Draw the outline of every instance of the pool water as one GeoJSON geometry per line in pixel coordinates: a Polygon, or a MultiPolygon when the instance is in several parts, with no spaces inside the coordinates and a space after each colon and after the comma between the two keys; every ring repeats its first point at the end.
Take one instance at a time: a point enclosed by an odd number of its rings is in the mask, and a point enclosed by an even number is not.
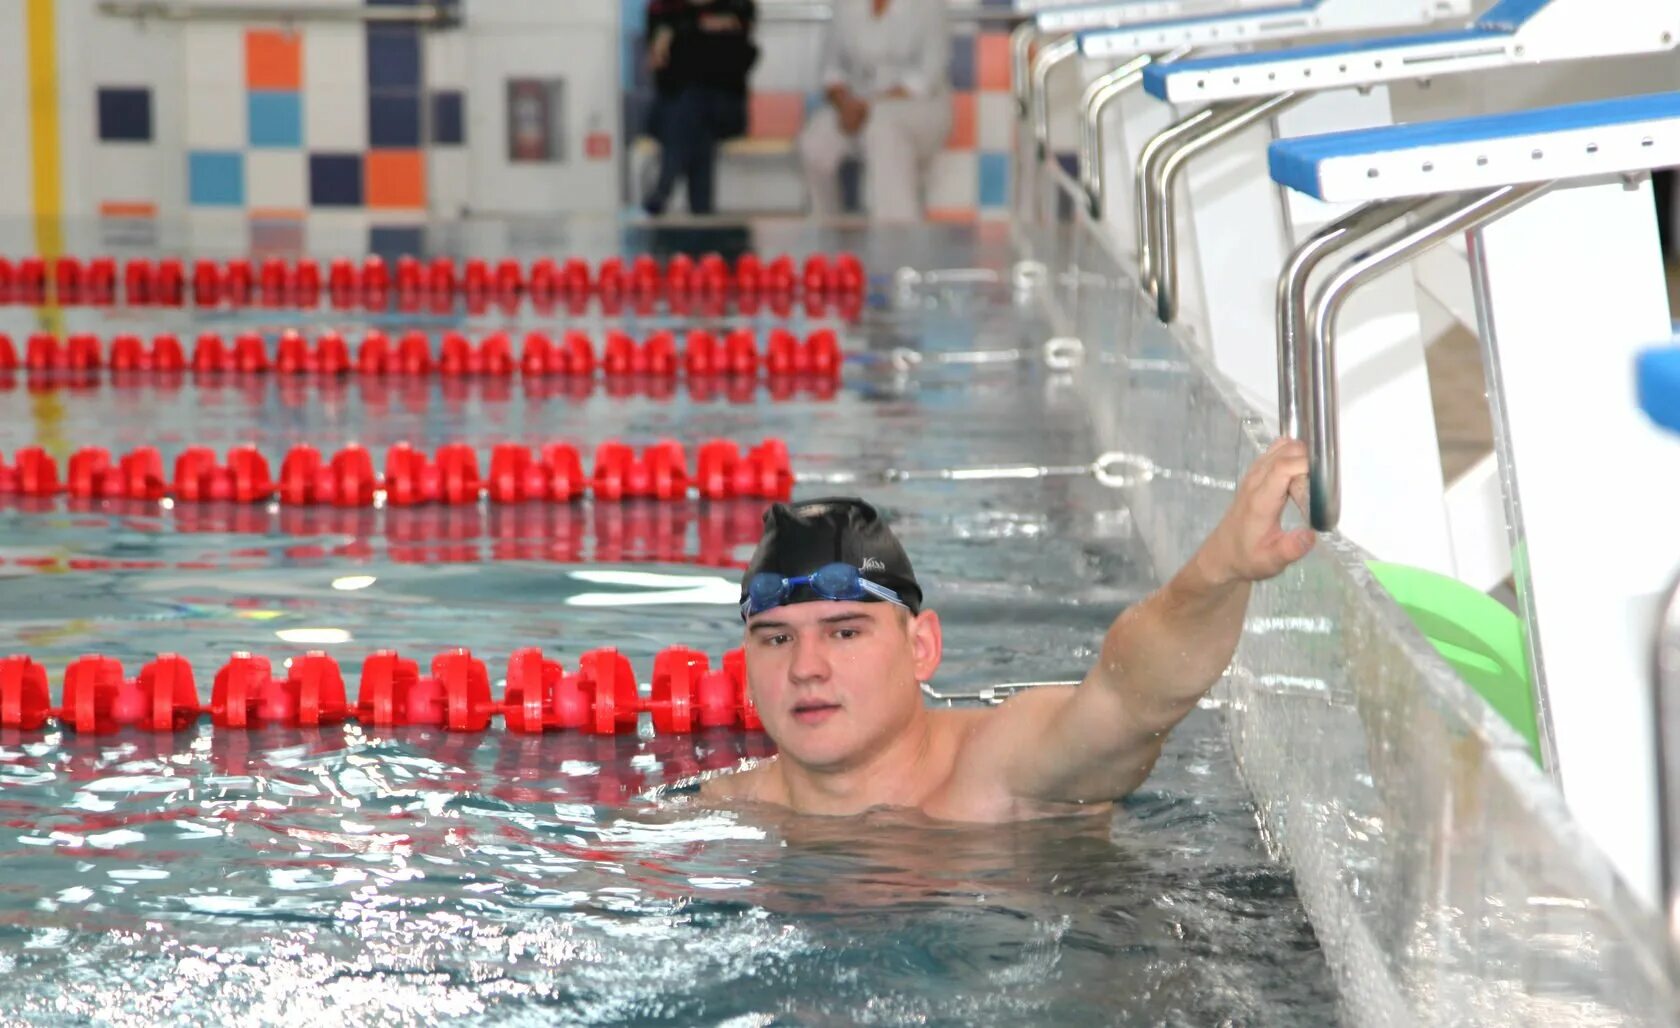
{"type": "MultiPolygon", "coordinates": [[[[269,1023],[1062,1024],[1302,1025],[1336,1021],[1335,989],[1286,869],[1268,854],[1213,706],[1179,728],[1151,779],[1112,814],[997,826],[937,825],[894,811],[847,819],[801,818],[771,808],[705,809],[686,787],[698,776],[770,755],[764,736],[718,729],[686,737],[480,734],[346,726],[79,737],[57,730],[0,737],[0,1010],[27,1024],[269,1023]]],[[[1091,462],[1109,364],[1055,374],[1032,361],[890,363],[895,346],[931,355],[1037,346],[1050,331],[1035,308],[1015,304],[1006,287],[928,291],[894,309],[878,295],[859,323],[795,319],[840,328],[851,358],[844,387],[829,397],[530,391],[475,383],[285,387],[273,380],[0,382],[0,448],[158,445],[167,464],[182,446],[255,443],[274,459],[289,445],[415,445],[574,442],[587,454],[602,440],[786,439],[797,471],[862,474],[858,486],[801,485],[798,496],[859,491],[888,512],[946,626],[946,661],[933,687],[958,693],[997,682],[1078,679],[1112,617],[1154,585],[1125,508],[1091,477],[882,484],[882,470],[1091,462]]],[[[46,664],[56,689],[67,662],[89,651],[120,658],[130,674],[160,650],[186,655],[207,698],[212,672],[239,648],[283,659],[321,648],[338,658],[352,687],[363,655],[390,647],[424,664],[446,647],[467,646],[500,678],[510,651],[535,644],[571,667],[586,649],[617,646],[647,679],[657,650],[687,644],[716,655],[738,644],[737,569],[751,549],[759,506],[749,501],[342,512],[11,501],[0,506],[0,618],[9,648],[46,664]]],[[[957,229],[852,241],[767,231],[754,242],[764,252],[857,245],[880,284],[896,265],[1007,268],[1007,242],[957,229]]],[[[66,330],[92,332],[358,326],[333,316],[68,312],[66,330]]],[[[570,327],[528,311],[463,322],[464,332],[570,327]]],[[[33,314],[0,307],[0,332],[28,333],[33,314]]],[[[624,321],[593,313],[580,324],[591,332],[624,321]]]]}

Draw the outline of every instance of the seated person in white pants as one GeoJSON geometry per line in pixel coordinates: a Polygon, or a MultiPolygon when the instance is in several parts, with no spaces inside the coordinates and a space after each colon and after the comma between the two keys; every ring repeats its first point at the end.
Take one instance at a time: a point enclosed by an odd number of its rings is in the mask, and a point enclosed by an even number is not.
{"type": "Polygon", "coordinates": [[[922,174],[948,138],[952,118],[947,83],[950,47],[945,0],[835,0],[821,68],[827,104],[813,115],[800,137],[799,147],[815,216],[839,215],[842,207],[838,170],[847,157],[862,157],[865,175],[864,200],[872,220],[913,221],[921,217],[922,174]]]}

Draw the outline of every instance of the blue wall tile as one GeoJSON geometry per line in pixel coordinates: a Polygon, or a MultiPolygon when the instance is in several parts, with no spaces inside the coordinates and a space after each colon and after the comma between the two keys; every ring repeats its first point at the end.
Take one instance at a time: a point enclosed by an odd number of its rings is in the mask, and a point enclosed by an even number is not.
{"type": "Polygon", "coordinates": [[[189,203],[195,205],[228,206],[243,206],[245,195],[242,154],[237,152],[215,151],[190,151],[188,168],[189,178],[189,203]]]}
{"type": "Polygon", "coordinates": [[[251,90],[248,96],[248,121],[249,143],[255,147],[298,147],[302,145],[302,116],[301,95],[296,91],[251,90]]]}
{"type": "Polygon", "coordinates": [[[1009,155],[1001,152],[981,152],[978,158],[979,179],[978,186],[979,202],[982,207],[1007,207],[1009,200],[1009,155]]]}
{"type": "Polygon", "coordinates": [[[969,91],[976,89],[976,35],[971,32],[953,32],[950,37],[949,81],[952,91],[969,91]]]}
{"type": "Polygon", "coordinates": [[[370,25],[367,30],[367,62],[369,86],[374,89],[417,90],[420,83],[420,50],[418,30],[411,26],[370,25]]]}
{"type": "Polygon", "coordinates": [[[310,205],[315,206],[361,206],[363,202],[363,162],[361,154],[332,154],[316,153],[309,156],[310,205]]]}
{"type": "Polygon", "coordinates": [[[101,87],[97,90],[98,136],[101,141],[129,141],[150,142],[152,138],[151,96],[149,88],[101,87]]]}
{"type": "Polygon", "coordinates": [[[464,102],[463,94],[457,90],[440,90],[432,94],[432,111],[431,142],[440,145],[459,145],[465,143],[463,110],[464,102]]]}
{"type": "Polygon", "coordinates": [[[411,149],[420,146],[420,99],[417,93],[402,94],[371,94],[368,99],[368,118],[370,145],[376,148],[398,148],[411,149]]]}
{"type": "Polygon", "coordinates": [[[385,225],[374,225],[369,227],[369,252],[381,256],[389,265],[393,265],[397,258],[407,255],[422,256],[425,252],[424,229],[418,226],[406,225],[393,226],[385,225]]]}

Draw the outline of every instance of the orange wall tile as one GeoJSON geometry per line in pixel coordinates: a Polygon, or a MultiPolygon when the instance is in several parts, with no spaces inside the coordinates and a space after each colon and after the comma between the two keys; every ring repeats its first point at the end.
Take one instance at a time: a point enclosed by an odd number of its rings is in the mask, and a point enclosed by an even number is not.
{"type": "Polygon", "coordinates": [[[952,123],[950,133],[944,147],[950,150],[973,150],[977,144],[977,96],[972,92],[958,92],[951,95],[952,111],[952,123]]]}
{"type": "Polygon", "coordinates": [[[975,208],[928,208],[925,213],[926,219],[933,222],[956,223],[966,223],[976,221],[978,213],[975,208]]]}
{"type": "Polygon", "coordinates": [[[426,204],[424,156],[419,150],[370,150],[365,157],[365,185],[364,194],[366,205],[371,208],[424,208],[426,204]]]}
{"type": "Polygon", "coordinates": [[[156,206],[153,202],[139,201],[130,202],[118,201],[105,201],[100,204],[100,213],[102,217],[115,218],[150,218],[156,216],[156,206]]]}
{"type": "Polygon", "coordinates": [[[1010,70],[1011,56],[1009,35],[999,33],[985,32],[978,37],[976,44],[976,87],[983,91],[1011,90],[1010,70]]]}
{"type": "Polygon", "coordinates": [[[253,89],[299,89],[301,85],[301,36],[288,32],[252,29],[245,32],[246,70],[246,86],[253,89]]]}

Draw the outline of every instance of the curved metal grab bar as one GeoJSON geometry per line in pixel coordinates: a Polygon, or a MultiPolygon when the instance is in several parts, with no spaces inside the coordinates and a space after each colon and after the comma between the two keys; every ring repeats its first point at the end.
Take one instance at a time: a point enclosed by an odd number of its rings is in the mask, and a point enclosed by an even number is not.
{"type": "Polygon", "coordinates": [[[1654,674],[1658,813],[1662,851],[1662,893],[1665,917],[1671,940],[1680,945],[1680,579],[1676,579],[1662,606],[1657,623],[1653,670],[1654,674]]]}
{"type": "Polygon", "coordinates": [[[1158,279],[1152,256],[1156,249],[1155,228],[1152,223],[1154,209],[1150,202],[1148,184],[1154,173],[1154,166],[1174,149],[1181,139],[1191,136],[1201,126],[1215,116],[1216,108],[1210,107],[1196,112],[1151,137],[1140,150],[1134,185],[1134,205],[1138,276],[1139,285],[1152,300],[1157,294],[1158,279]]]}
{"type": "Polygon", "coordinates": [[[1325,260],[1430,202],[1414,198],[1366,204],[1325,225],[1294,250],[1284,267],[1278,279],[1276,318],[1276,354],[1278,369],[1278,416],[1279,434],[1288,438],[1303,438],[1300,411],[1305,405],[1299,368],[1301,356],[1305,353],[1303,326],[1307,317],[1308,287],[1311,275],[1325,260]]]}
{"type": "Polygon", "coordinates": [[[1030,115],[1030,74],[1031,52],[1040,35],[1033,22],[1028,21],[1016,26],[1011,32],[1010,38],[1012,59],[1011,64],[1011,87],[1016,106],[1017,120],[1024,122],[1030,115]]]}
{"type": "Polygon", "coordinates": [[[1079,181],[1086,194],[1088,208],[1093,219],[1100,219],[1105,185],[1102,169],[1102,112],[1109,103],[1141,84],[1144,69],[1154,61],[1150,55],[1140,55],[1091,81],[1082,97],[1081,104],[1083,115],[1078,155],[1079,181]]]}
{"type": "Polygon", "coordinates": [[[1100,220],[1106,204],[1106,177],[1102,161],[1104,138],[1102,115],[1107,105],[1141,84],[1144,69],[1153,63],[1168,63],[1182,59],[1194,52],[1194,47],[1184,46],[1156,55],[1139,55],[1091,83],[1082,100],[1084,114],[1080,147],[1080,178],[1087,196],[1087,205],[1093,220],[1100,220]]]}
{"type": "Polygon", "coordinates": [[[1072,36],[1064,36],[1039,50],[1032,63],[1031,103],[1033,114],[1037,159],[1042,162],[1048,155],[1050,142],[1048,76],[1055,66],[1070,57],[1077,55],[1079,51],[1077,39],[1072,36]]]}
{"type": "Polygon", "coordinates": [[[1287,92],[1272,96],[1222,105],[1213,117],[1188,134],[1180,137],[1180,144],[1159,161],[1156,177],[1146,185],[1151,194],[1147,199],[1154,209],[1154,241],[1156,249],[1150,260],[1156,279],[1155,296],[1159,321],[1169,324],[1175,321],[1178,309],[1178,273],[1174,209],[1175,182],[1190,158],[1305,99],[1305,93],[1287,92]]]}
{"type": "Polygon", "coordinates": [[[1542,195],[1553,183],[1506,186],[1457,198],[1444,213],[1344,264],[1317,293],[1309,312],[1305,391],[1310,401],[1301,413],[1309,455],[1310,518],[1313,529],[1331,532],[1338,522],[1340,501],[1338,398],[1334,352],[1336,319],[1350,294],[1358,286],[1457,235],[1499,218],[1542,195]]]}

